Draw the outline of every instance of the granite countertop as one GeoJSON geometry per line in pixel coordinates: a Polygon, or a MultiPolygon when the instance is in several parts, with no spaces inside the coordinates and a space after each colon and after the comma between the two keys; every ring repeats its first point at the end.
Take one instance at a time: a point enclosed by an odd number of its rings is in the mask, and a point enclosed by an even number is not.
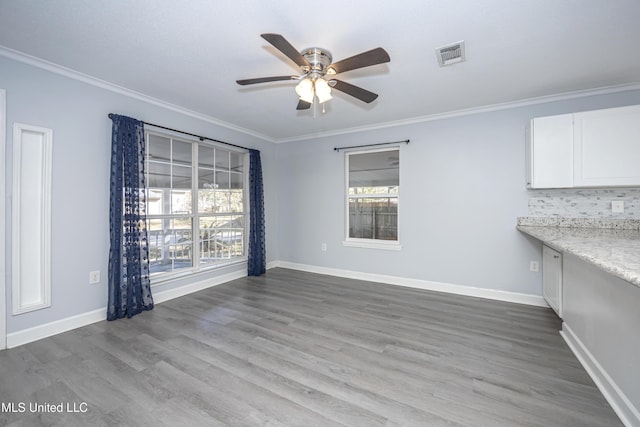
{"type": "Polygon", "coordinates": [[[640,220],[605,221],[579,220],[574,221],[566,218],[538,218],[524,217],[518,219],[517,229],[562,252],[569,253],[592,264],[613,275],[640,287],[640,220]]]}

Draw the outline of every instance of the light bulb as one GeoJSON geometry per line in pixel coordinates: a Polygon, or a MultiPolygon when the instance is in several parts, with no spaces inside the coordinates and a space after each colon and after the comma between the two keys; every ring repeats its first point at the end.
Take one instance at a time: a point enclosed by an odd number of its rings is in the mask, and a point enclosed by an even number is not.
{"type": "Polygon", "coordinates": [[[305,78],[299,82],[295,89],[296,92],[300,98],[302,100],[309,103],[312,103],[314,98],[313,82],[309,78],[305,78]]]}
{"type": "Polygon", "coordinates": [[[331,99],[332,99],[331,92],[331,88],[328,84],[327,81],[319,77],[315,82],[315,93],[318,98],[319,103],[323,103],[331,99]]]}

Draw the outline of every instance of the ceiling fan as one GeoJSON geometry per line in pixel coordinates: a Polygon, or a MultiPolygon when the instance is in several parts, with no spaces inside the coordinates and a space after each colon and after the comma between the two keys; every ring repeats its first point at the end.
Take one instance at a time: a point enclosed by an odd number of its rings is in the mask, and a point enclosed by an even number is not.
{"type": "Polygon", "coordinates": [[[376,99],[378,95],[355,85],[333,78],[336,74],[383,63],[390,62],[390,57],[384,49],[379,47],[353,56],[334,63],[331,53],[325,49],[315,47],[305,49],[299,52],[280,34],[266,33],[261,36],[300,67],[302,72],[301,76],[289,75],[236,80],[239,85],[247,85],[278,81],[295,80],[299,81],[295,89],[300,98],[298,103],[297,110],[309,109],[316,99],[320,105],[332,98],[331,93],[332,88],[341,91],[366,103],[370,103],[376,99]]]}

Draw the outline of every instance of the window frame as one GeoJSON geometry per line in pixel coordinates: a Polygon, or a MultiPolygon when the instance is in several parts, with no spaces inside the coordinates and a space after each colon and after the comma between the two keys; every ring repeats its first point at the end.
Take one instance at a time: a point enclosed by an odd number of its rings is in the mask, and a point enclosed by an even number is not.
{"type": "MultiPolygon", "coordinates": [[[[183,214],[149,214],[146,208],[146,215],[147,229],[150,230],[150,220],[159,219],[166,219],[170,220],[184,218],[191,219],[191,231],[192,235],[191,244],[191,266],[171,271],[150,273],[151,286],[159,285],[176,280],[202,275],[215,270],[247,262],[248,258],[248,236],[250,220],[249,199],[249,151],[212,142],[199,140],[170,132],[162,132],[145,129],[145,179],[149,170],[149,135],[185,142],[191,144],[191,213],[183,214]],[[198,173],[200,164],[199,149],[202,146],[239,154],[242,161],[243,197],[242,212],[234,212],[215,214],[208,212],[199,212],[199,178],[198,173]],[[209,217],[222,216],[231,216],[238,214],[243,215],[243,256],[234,257],[203,265],[200,264],[200,219],[209,217]]],[[[145,191],[149,190],[149,183],[147,182],[145,191]]]]}
{"type": "MultiPolygon", "coordinates": [[[[349,194],[349,174],[350,156],[354,155],[374,153],[390,151],[397,151],[399,159],[401,155],[400,145],[393,145],[386,148],[345,150],[344,160],[345,180],[344,189],[345,193],[344,202],[345,221],[343,246],[373,249],[393,250],[398,251],[402,249],[401,241],[400,202],[401,189],[400,188],[400,179],[398,184],[398,192],[391,194],[387,193],[381,194],[369,194],[361,196],[349,194]],[[349,208],[350,200],[358,198],[396,198],[397,214],[396,222],[397,226],[397,240],[388,240],[368,238],[355,238],[349,236],[350,216],[349,208]]],[[[401,161],[399,160],[398,170],[399,179],[400,177],[400,167],[401,161]]]]}

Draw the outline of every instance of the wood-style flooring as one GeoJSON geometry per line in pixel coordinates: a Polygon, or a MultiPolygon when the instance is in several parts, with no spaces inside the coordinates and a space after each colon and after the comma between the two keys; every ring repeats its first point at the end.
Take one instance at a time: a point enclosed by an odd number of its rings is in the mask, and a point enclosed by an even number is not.
{"type": "Polygon", "coordinates": [[[306,426],[617,426],[622,424],[557,332],[562,323],[547,309],[273,268],[261,277],[244,278],[161,304],[131,319],[97,323],[0,353],[0,425],[21,426],[306,426]],[[64,405],[64,413],[30,412],[30,404],[64,405]]]}

